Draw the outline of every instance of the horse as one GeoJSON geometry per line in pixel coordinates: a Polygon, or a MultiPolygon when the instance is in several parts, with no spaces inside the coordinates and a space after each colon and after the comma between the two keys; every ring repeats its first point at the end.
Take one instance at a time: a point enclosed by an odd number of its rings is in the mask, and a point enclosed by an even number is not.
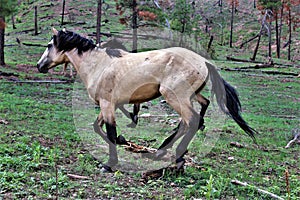
{"type": "Polygon", "coordinates": [[[185,162],[184,156],[187,151],[187,147],[198,130],[204,128],[204,117],[210,101],[201,94],[201,92],[209,78],[212,84],[211,90],[215,97],[220,110],[232,118],[240,127],[245,132],[255,141],[255,135],[257,131],[250,127],[241,115],[241,104],[237,92],[234,87],[224,80],[217,71],[216,67],[207,60],[193,51],[179,47],[174,47],[137,53],[132,53],[117,49],[100,48],[96,46],[92,40],[83,37],[76,33],[64,30],[58,31],[52,27],[53,36],[47,48],[38,62],[37,66],[39,73],[47,73],[49,69],[55,67],[63,54],[67,56],[69,60],[77,71],[85,86],[91,99],[96,104],[100,106],[100,112],[94,123],[94,131],[98,133],[109,145],[109,158],[107,162],[103,164],[101,170],[104,172],[113,172],[113,168],[118,164],[118,157],[116,145],[124,143],[124,138],[117,135],[116,124],[115,110],[119,107],[125,104],[134,104],[146,102],[162,96],[169,105],[180,115],[181,119],[175,133],[168,137],[153,155],[152,159],[159,159],[166,155],[167,150],[180,138],[182,138],[177,147],[176,146],[175,161],[177,170],[182,170],[185,162]],[[201,106],[200,114],[195,110],[192,105],[191,99],[195,99],[201,106]],[[106,132],[102,129],[105,124],[106,132]]]}

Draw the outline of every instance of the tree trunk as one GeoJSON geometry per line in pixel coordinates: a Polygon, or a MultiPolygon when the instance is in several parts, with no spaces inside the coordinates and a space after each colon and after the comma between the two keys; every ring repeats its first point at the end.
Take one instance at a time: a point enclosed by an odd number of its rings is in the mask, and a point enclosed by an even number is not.
{"type": "Polygon", "coordinates": [[[275,17],[275,24],[276,38],[276,50],[277,58],[280,58],[280,45],[279,32],[278,19],[278,15],[276,12],[275,17]]]}
{"type": "Polygon", "coordinates": [[[230,48],[234,47],[232,46],[232,42],[233,38],[232,40],[233,36],[233,27],[234,13],[234,2],[232,2],[232,8],[231,13],[232,11],[231,16],[231,20],[230,35],[230,48]]]}
{"type": "MultiPolygon", "coordinates": [[[[282,30],[283,18],[284,12],[283,14],[284,7],[284,3],[282,3],[281,12],[280,13],[280,17],[279,32],[278,40],[279,48],[279,52],[280,54],[281,44],[281,38],[282,30]]],[[[279,53],[279,57],[280,59],[280,55],[279,53]]]]}
{"type": "Polygon", "coordinates": [[[38,35],[38,27],[37,12],[37,6],[35,6],[34,9],[34,35],[38,35]]]}
{"type": "Polygon", "coordinates": [[[269,58],[267,59],[271,60],[272,58],[271,43],[272,36],[271,35],[271,24],[268,24],[268,29],[267,27],[268,35],[268,50],[269,48],[268,52],[268,56],[269,58]]]}
{"type": "MultiPolygon", "coordinates": [[[[5,66],[4,51],[4,45],[5,39],[4,41],[5,30],[5,26],[1,27],[0,28],[0,66],[5,66]]],[[[3,21],[4,24],[5,21],[5,17],[1,16],[0,17],[0,21],[3,21]]]]}
{"type": "Polygon", "coordinates": [[[253,0],[253,6],[255,10],[256,8],[256,0],[253,0]]]}
{"type": "Polygon", "coordinates": [[[133,14],[132,17],[132,21],[133,37],[133,44],[132,51],[133,53],[137,53],[137,27],[138,29],[137,20],[137,2],[138,1],[134,0],[132,2],[132,10],[133,14]]]}
{"type": "Polygon", "coordinates": [[[63,0],[62,10],[62,14],[61,25],[62,27],[64,25],[64,21],[65,9],[65,0],[63,0]]]}
{"type": "Polygon", "coordinates": [[[97,22],[96,37],[96,43],[99,44],[101,43],[101,23],[102,7],[102,0],[98,0],[97,13],[97,22]]]}
{"type": "Polygon", "coordinates": [[[14,15],[12,15],[11,18],[13,29],[16,29],[15,22],[14,15]]]}
{"type": "Polygon", "coordinates": [[[291,50],[292,36],[292,20],[291,11],[291,7],[289,10],[289,33],[288,48],[288,60],[291,60],[291,50]]]}
{"type": "Polygon", "coordinates": [[[222,13],[222,9],[223,5],[222,0],[219,0],[220,13],[222,13]]]}
{"type": "Polygon", "coordinates": [[[212,45],[212,43],[214,38],[211,34],[210,39],[208,45],[207,51],[209,51],[212,45]]]}

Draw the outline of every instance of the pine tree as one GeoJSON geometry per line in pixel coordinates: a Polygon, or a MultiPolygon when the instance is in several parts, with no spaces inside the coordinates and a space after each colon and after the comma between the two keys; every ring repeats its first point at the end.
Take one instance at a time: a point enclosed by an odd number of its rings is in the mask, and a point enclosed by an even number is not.
{"type": "Polygon", "coordinates": [[[17,6],[17,0],[0,0],[0,66],[4,66],[5,65],[4,52],[4,47],[5,39],[4,41],[5,31],[5,17],[11,15],[15,10],[17,6]]]}

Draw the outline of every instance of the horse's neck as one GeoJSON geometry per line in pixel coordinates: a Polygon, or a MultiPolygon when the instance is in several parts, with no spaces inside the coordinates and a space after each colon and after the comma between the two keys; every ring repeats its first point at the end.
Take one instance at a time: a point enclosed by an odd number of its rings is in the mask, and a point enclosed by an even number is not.
{"type": "Polygon", "coordinates": [[[81,55],[78,55],[77,49],[69,52],[65,52],[68,58],[76,70],[79,75],[85,86],[88,90],[89,94],[92,98],[95,98],[94,93],[96,92],[94,86],[98,84],[95,83],[99,80],[99,77],[104,69],[107,65],[108,62],[110,62],[110,59],[103,50],[99,50],[95,49],[95,50],[85,52],[81,55]]]}

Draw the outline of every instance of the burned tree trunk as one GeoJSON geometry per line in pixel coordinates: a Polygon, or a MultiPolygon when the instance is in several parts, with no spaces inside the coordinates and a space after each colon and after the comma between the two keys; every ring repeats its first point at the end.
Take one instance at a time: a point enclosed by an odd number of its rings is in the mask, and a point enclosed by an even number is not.
{"type": "Polygon", "coordinates": [[[62,27],[64,25],[64,21],[65,9],[65,0],[63,0],[62,5],[62,12],[61,25],[62,27]]]}
{"type": "Polygon", "coordinates": [[[0,16],[0,66],[4,66],[5,65],[4,52],[4,44],[5,40],[4,42],[5,30],[5,18],[4,16],[0,16]]]}
{"type": "Polygon", "coordinates": [[[292,36],[292,22],[291,9],[289,9],[289,33],[288,48],[288,60],[291,60],[291,50],[292,36]]]}
{"type": "Polygon", "coordinates": [[[234,14],[234,2],[232,2],[231,18],[231,22],[230,33],[230,48],[234,47],[232,46],[233,34],[233,28],[234,14]]]}
{"type": "Polygon", "coordinates": [[[37,17],[38,13],[37,14],[38,10],[37,12],[37,6],[35,6],[34,9],[34,35],[38,35],[38,21],[37,17]]]}
{"type": "Polygon", "coordinates": [[[133,43],[132,52],[135,53],[137,52],[137,27],[138,29],[137,20],[138,15],[137,8],[137,1],[135,0],[133,0],[132,5],[132,13],[133,11],[132,20],[133,38],[133,43]]]}
{"type": "Polygon", "coordinates": [[[96,36],[96,43],[99,44],[101,43],[101,23],[102,7],[102,0],[98,0],[97,13],[97,21],[96,36]]]}

